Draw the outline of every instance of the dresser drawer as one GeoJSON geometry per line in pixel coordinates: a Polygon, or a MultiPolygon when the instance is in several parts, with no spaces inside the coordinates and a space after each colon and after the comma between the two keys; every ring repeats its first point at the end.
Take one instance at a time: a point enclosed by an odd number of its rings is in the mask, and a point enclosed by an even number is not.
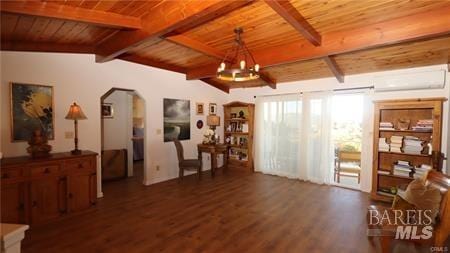
{"type": "Polygon", "coordinates": [[[30,175],[33,176],[42,176],[51,175],[55,175],[59,174],[59,166],[55,164],[50,164],[52,165],[46,165],[30,167],[30,175]]]}
{"type": "Polygon", "coordinates": [[[1,180],[15,180],[19,179],[23,176],[22,171],[23,173],[22,168],[2,168],[1,171],[1,180]]]}
{"type": "Polygon", "coordinates": [[[94,168],[93,164],[92,163],[93,159],[87,158],[82,159],[72,160],[66,161],[64,168],[65,166],[65,169],[70,171],[77,170],[90,170],[94,168]]]}

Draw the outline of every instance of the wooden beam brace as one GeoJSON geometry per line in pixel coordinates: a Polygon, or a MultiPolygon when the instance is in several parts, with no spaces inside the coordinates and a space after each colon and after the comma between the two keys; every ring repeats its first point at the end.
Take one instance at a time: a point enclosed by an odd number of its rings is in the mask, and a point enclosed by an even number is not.
{"type": "Polygon", "coordinates": [[[166,37],[167,40],[175,43],[179,45],[187,47],[196,51],[215,58],[222,60],[225,58],[225,54],[221,51],[207,45],[201,42],[192,39],[186,36],[182,35],[176,35],[172,36],[166,37]]]}
{"type": "Polygon", "coordinates": [[[98,57],[98,62],[105,62],[113,59],[141,43],[183,28],[186,26],[198,25],[207,22],[249,3],[253,0],[235,0],[231,1],[215,0],[210,0],[206,1],[165,1],[155,7],[152,11],[142,18],[142,29],[135,31],[122,31],[117,33],[97,47],[97,54],[102,57],[98,57]]]}
{"type": "Polygon", "coordinates": [[[321,36],[307,21],[288,0],[265,0],[266,4],[267,4],[284,19],[292,26],[298,31],[311,43],[316,46],[321,46],[321,36]]]}
{"type": "Polygon", "coordinates": [[[344,75],[334,58],[335,57],[330,56],[326,56],[323,58],[326,63],[331,71],[334,75],[340,84],[344,82],[344,75]]]}
{"type": "MultiPolygon", "coordinates": [[[[336,32],[331,32],[322,36],[322,45],[318,47],[314,46],[308,42],[304,43],[294,43],[253,51],[252,53],[257,63],[264,68],[266,67],[307,60],[321,58],[326,56],[352,52],[380,47],[399,43],[432,38],[448,34],[450,34],[450,6],[449,6],[386,21],[354,29],[336,32]]],[[[211,77],[214,76],[218,65],[210,64],[194,69],[188,70],[187,75],[187,80],[211,77]]]]}
{"type": "Polygon", "coordinates": [[[200,80],[212,86],[225,92],[225,93],[229,93],[229,87],[223,84],[218,82],[211,78],[205,78],[200,80]]]}
{"type": "Polygon", "coordinates": [[[184,74],[187,70],[181,67],[150,59],[141,57],[136,55],[131,55],[125,54],[118,58],[125,61],[127,61],[153,67],[175,72],[184,74]]]}
{"type": "Polygon", "coordinates": [[[36,52],[40,52],[63,53],[71,53],[92,54],[94,51],[94,47],[86,45],[63,44],[43,42],[24,42],[2,41],[0,47],[2,51],[17,51],[36,52]]]}
{"type": "Polygon", "coordinates": [[[273,89],[276,89],[276,81],[271,78],[268,74],[263,73],[259,73],[260,79],[264,81],[267,85],[273,89]]]}
{"type": "Polygon", "coordinates": [[[122,15],[114,13],[95,10],[48,2],[32,1],[2,1],[0,6],[1,12],[6,12],[10,13],[60,19],[87,23],[102,26],[117,28],[139,29],[142,28],[140,18],[122,15]]]}

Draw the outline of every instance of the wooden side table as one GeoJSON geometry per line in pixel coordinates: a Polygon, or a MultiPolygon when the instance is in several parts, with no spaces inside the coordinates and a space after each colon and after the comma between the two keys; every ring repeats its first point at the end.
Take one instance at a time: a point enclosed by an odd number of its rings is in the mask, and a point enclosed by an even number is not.
{"type": "Polygon", "coordinates": [[[217,166],[217,155],[219,154],[223,154],[223,156],[224,162],[223,167],[220,168],[226,169],[228,164],[228,146],[225,144],[198,144],[198,157],[201,162],[202,160],[202,153],[209,153],[211,157],[211,174],[214,178],[215,174],[215,170],[218,169],[217,166]]]}

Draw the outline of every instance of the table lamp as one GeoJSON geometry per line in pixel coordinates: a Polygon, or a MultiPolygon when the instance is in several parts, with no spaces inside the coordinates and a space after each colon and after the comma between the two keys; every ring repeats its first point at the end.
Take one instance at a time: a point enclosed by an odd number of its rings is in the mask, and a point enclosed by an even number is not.
{"type": "Polygon", "coordinates": [[[81,150],[78,149],[78,120],[80,120],[87,119],[87,118],[82,111],[80,106],[78,105],[75,102],[70,106],[69,111],[65,118],[69,120],[74,120],[75,136],[74,140],[75,144],[75,149],[70,152],[74,155],[78,155],[81,154],[81,150]]]}
{"type": "Polygon", "coordinates": [[[216,128],[216,126],[220,126],[220,117],[216,115],[208,115],[207,118],[207,125],[210,126],[210,129],[215,130],[216,128]]]}

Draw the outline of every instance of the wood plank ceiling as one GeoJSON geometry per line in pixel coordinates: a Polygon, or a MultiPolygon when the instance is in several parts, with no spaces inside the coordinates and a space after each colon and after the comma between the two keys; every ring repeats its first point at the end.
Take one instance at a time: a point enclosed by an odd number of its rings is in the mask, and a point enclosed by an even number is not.
{"type": "Polygon", "coordinates": [[[167,1],[113,0],[104,1],[82,0],[56,0],[52,1],[1,1],[1,50],[51,52],[87,53],[96,55],[96,61],[100,63],[118,59],[137,63],[186,74],[188,80],[199,79],[225,92],[232,88],[264,86],[275,88],[278,83],[327,77],[334,77],[342,83],[346,75],[420,66],[449,63],[450,47],[450,1],[422,1],[400,0],[363,1],[353,0],[237,0],[231,1],[213,0],[167,1]],[[224,82],[215,78],[216,68],[231,47],[234,38],[233,27],[244,27],[243,39],[261,67],[261,79],[245,82],[224,82]]]}

